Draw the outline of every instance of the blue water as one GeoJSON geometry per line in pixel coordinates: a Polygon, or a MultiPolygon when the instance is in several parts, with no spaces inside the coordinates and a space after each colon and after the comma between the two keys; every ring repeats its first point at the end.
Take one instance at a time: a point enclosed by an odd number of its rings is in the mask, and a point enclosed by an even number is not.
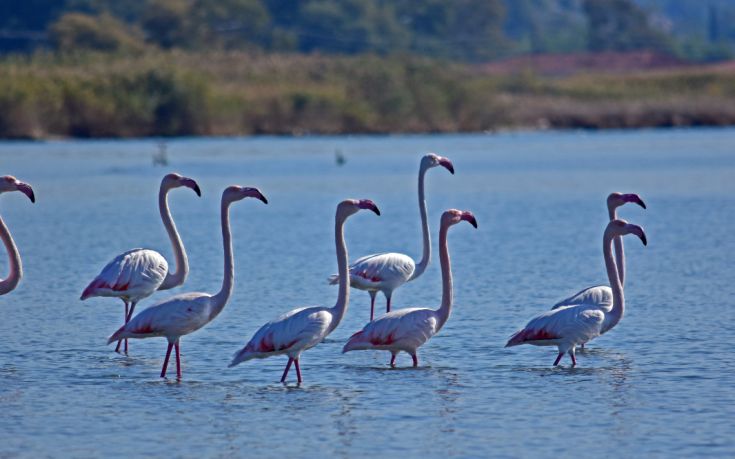
{"type": "MultiPolygon", "coordinates": [[[[735,377],[731,342],[735,328],[733,258],[735,245],[735,129],[583,133],[523,133],[490,135],[169,140],[169,167],[153,167],[154,141],[0,143],[0,174],[11,173],[33,185],[38,200],[34,206],[18,192],[0,197],[0,211],[21,249],[26,274],[17,290],[0,298],[0,457],[132,457],[136,456],[203,457],[259,456],[264,457],[478,457],[629,456],[648,457],[735,456],[735,377]],[[296,306],[333,304],[337,293],[325,280],[336,268],[332,235],[335,204],[346,197],[374,199],[384,215],[360,213],[347,222],[346,233],[351,258],[389,249],[420,257],[416,178],[420,155],[429,150],[450,157],[457,175],[435,168],[427,176],[427,198],[434,245],[441,211],[451,207],[474,211],[481,226],[457,225],[449,236],[455,284],[455,310],[443,331],[420,350],[420,368],[410,368],[410,357],[401,354],[398,369],[388,369],[388,353],[357,352],[340,355],[343,342],[369,318],[369,295],[355,290],[346,319],[327,341],[302,356],[303,385],[278,383],[286,357],[249,362],[228,370],[229,357],[266,321],[296,306]],[[175,292],[217,290],[221,282],[222,251],[217,209],[221,192],[229,184],[258,186],[270,200],[268,207],[249,199],[232,208],[236,277],[235,292],[224,312],[207,327],[182,339],[183,381],[158,378],[166,346],[165,339],[131,341],[130,355],[118,355],[104,341],[122,322],[122,302],[112,299],[77,300],[83,288],[112,256],[133,247],[152,247],[171,259],[170,247],[158,216],[156,196],[160,178],[171,169],[197,179],[203,191],[201,199],[186,189],[172,191],[169,203],[189,254],[191,273],[184,287],[143,300],[140,309],[175,292]],[[619,215],[647,229],[649,246],[627,238],[626,316],[618,327],[578,354],[579,366],[552,368],[556,348],[518,347],[504,350],[505,339],[529,318],[583,287],[607,281],[601,255],[601,235],[606,221],[605,196],[612,191],[640,193],[649,209],[627,205],[619,215]],[[337,148],[347,157],[344,167],[334,164],[337,148]]],[[[441,294],[437,258],[422,277],[395,292],[394,307],[438,306],[441,294]]],[[[7,273],[7,258],[0,254],[0,277],[7,273]]]]}

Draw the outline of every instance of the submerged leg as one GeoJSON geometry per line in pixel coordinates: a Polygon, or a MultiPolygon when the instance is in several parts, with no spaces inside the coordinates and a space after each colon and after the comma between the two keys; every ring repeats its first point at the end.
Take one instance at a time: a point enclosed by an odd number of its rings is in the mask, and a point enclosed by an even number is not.
{"type": "Polygon", "coordinates": [[[395,367],[396,354],[394,353],[392,353],[391,356],[390,365],[391,367],[395,367]]]}
{"type": "Polygon", "coordinates": [[[293,359],[289,358],[288,362],[283,373],[282,377],[280,381],[281,383],[285,382],[286,378],[292,363],[293,363],[293,359]]]}
{"type": "Polygon", "coordinates": [[[411,355],[413,362],[413,367],[418,367],[418,358],[416,353],[411,354],[411,355]]]}
{"type": "Polygon", "coordinates": [[[577,363],[576,361],[575,354],[575,348],[573,348],[568,352],[571,358],[572,362],[572,366],[575,367],[577,363]]]}
{"type": "Polygon", "coordinates": [[[299,384],[302,383],[302,378],[299,363],[299,359],[295,359],[294,361],[295,367],[297,374],[297,380],[299,384]]]}
{"type": "Polygon", "coordinates": [[[161,373],[160,377],[165,378],[166,373],[170,355],[171,352],[173,347],[173,343],[169,341],[166,354],[161,373]]]}
{"type": "Polygon", "coordinates": [[[175,343],[176,360],[177,370],[177,379],[179,379],[180,380],[182,375],[181,371],[180,356],[180,345],[178,339],[175,343]]]}
{"type": "Polygon", "coordinates": [[[564,354],[563,352],[559,352],[559,353],[555,361],[554,362],[553,366],[557,366],[559,363],[561,359],[564,354]]]}
{"type": "MultiPolygon", "coordinates": [[[[128,302],[125,300],[123,300],[125,308],[124,315],[124,324],[128,324],[128,302]]],[[[115,349],[115,353],[120,351],[121,344],[123,340],[118,340],[117,345],[115,349]]],[[[127,352],[127,339],[125,339],[125,352],[127,352]]]]}
{"type": "Polygon", "coordinates": [[[374,319],[374,306],[377,292],[375,291],[369,291],[369,293],[371,298],[371,302],[370,321],[372,322],[374,319]]]}

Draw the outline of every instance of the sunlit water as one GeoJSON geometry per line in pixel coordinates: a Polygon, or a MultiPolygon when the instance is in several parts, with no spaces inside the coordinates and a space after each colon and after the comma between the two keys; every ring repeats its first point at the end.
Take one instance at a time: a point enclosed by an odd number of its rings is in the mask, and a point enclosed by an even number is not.
{"type": "MultiPolygon", "coordinates": [[[[14,174],[35,186],[35,206],[19,193],[3,194],[0,209],[21,250],[26,275],[17,290],[0,298],[0,457],[78,456],[134,457],[329,456],[431,457],[678,456],[735,456],[735,385],[732,344],[735,330],[733,256],[735,248],[735,129],[593,133],[524,133],[503,135],[203,140],[170,140],[168,168],[152,166],[153,141],[0,143],[0,174],[14,174]],[[443,331],[420,350],[420,368],[410,368],[410,358],[402,353],[397,370],[388,368],[388,353],[366,352],[340,353],[344,341],[367,321],[369,295],[353,290],[347,318],[327,341],[302,356],[303,385],[278,383],[286,357],[252,361],[228,370],[229,358],[262,323],[296,306],[333,304],[338,290],[325,282],[336,269],[332,232],[335,204],[347,197],[374,199],[384,214],[380,217],[364,211],[348,220],[346,234],[351,258],[377,251],[398,250],[419,258],[421,245],[415,182],[420,155],[432,150],[453,159],[456,176],[440,168],[428,172],[427,197],[435,256],[439,215],[451,206],[475,212],[480,229],[464,224],[451,229],[449,239],[455,279],[455,310],[443,331]],[[166,346],[164,338],[132,342],[129,356],[116,354],[104,341],[122,323],[122,303],[115,299],[78,300],[81,290],[115,254],[139,246],[157,249],[171,260],[171,249],[158,216],[156,195],[161,176],[171,169],[197,179],[204,194],[199,199],[188,188],[171,192],[170,205],[190,257],[191,273],[184,287],[143,300],[140,310],[175,292],[220,289],[222,253],[218,213],[221,190],[231,184],[258,186],[270,200],[268,207],[249,199],[232,206],[236,277],[235,292],[223,313],[207,327],[182,339],[183,381],[158,377],[166,346]],[[640,192],[649,209],[626,205],[619,215],[646,228],[649,246],[627,237],[627,312],[620,325],[579,354],[579,367],[552,367],[556,349],[526,346],[503,349],[506,338],[532,316],[581,288],[606,281],[600,242],[606,220],[605,197],[611,191],[640,192]],[[344,167],[334,164],[337,148],[347,157],[344,167]]],[[[395,293],[394,306],[439,306],[441,291],[437,257],[423,276],[395,293]]],[[[0,275],[7,273],[7,258],[0,253],[0,275]]]]}

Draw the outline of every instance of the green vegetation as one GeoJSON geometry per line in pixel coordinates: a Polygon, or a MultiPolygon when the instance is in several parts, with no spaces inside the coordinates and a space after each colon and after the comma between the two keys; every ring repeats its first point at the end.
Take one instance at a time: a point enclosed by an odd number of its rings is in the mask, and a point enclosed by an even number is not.
{"type": "Polygon", "coordinates": [[[134,57],[114,54],[40,55],[10,58],[0,61],[0,138],[42,138],[62,136],[95,137],[333,133],[433,132],[478,131],[520,127],[588,128],[735,124],[735,74],[705,68],[620,75],[578,75],[561,78],[541,77],[527,72],[520,75],[489,75],[473,65],[408,56],[385,58],[371,56],[337,57],[229,52],[207,53],[168,52],[148,52],[134,57]]]}

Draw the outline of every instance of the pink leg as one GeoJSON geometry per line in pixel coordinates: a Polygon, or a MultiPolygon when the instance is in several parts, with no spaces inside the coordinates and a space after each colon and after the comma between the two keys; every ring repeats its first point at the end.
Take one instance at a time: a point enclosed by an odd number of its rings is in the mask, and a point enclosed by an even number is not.
{"type": "Polygon", "coordinates": [[[395,367],[396,354],[392,354],[390,362],[390,366],[393,367],[395,367]]]}
{"type": "Polygon", "coordinates": [[[165,378],[166,373],[170,355],[171,351],[173,347],[173,343],[169,342],[168,345],[166,354],[161,373],[160,377],[165,378]]]}
{"type": "MultiPolygon", "coordinates": [[[[132,319],[133,313],[137,302],[133,301],[135,302],[131,302],[129,312],[126,311],[127,314],[126,319],[126,324],[132,319]]],[[[127,355],[128,349],[128,339],[125,339],[125,352],[127,355]]]]}
{"type": "Polygon", "coordinates": [[[563,355],[564,354],[560,352],[557,357],[555,361],[554,362],[553,366],[557,366],[559,363],[563,355]]]}
{"type": "Polygon", "coordinates": [[[182,375],[181,371],[180,356],[180,345],[178,339],[175,343],[176,360],[177,370],[177,379],[181,379],[182,375]]]}
{"type": "Polygon", "coordinates": [[[391,310],[391,295],[387,296],[387,311],[386,311],[388,314],[391,310]]]}
{"type": "Polygon", "coordinates": [[[371,302],[371,306],[370,321],[372,322],[374,319],[374,307],[376,295],[376,292],[372,291],[370,291],[371,302]]]}
{"type": "Polygon", "coordinates": [[[571,358],[572,362],[572,366],[575,367],[577,363],[576,360],[575,355],[573,351],[569,351],[569,354],[571,358]]]}
{"type": "Polygon", "coordinates": [[[290,368],[293,361],[290,357],[284,371],[280,382],[282,383],[285,382],[286,378],[290,368]]]}
{"type": "MultiPolygon", "coordinates": [[[[127,324],[128,322],[128,302],[124,300],[123,299],[125,308],[124,317],[124,323],[127,324]]],[[[122,340],[118,340],[117,345],[115,349],[115,352],[119,352],[121,346],[122,340]]],[[[125,339],[125,351],[127,354],[127,339],[125,339]]]]}
{"type": "Polygon", "coordinates": [[[300,385],[302,382],[302,378],[300,370],[299,361],[300,360],[296,359],[294,361],[295,367],[297,374],[297,380],[300,385]]]}
{"type": "Polygon", "coordinates": [[[418,367],[418,359],[417,354],[413,353],[415,354],[410,355],[412,356],[413,363],[413,367],[418,367]]]}

